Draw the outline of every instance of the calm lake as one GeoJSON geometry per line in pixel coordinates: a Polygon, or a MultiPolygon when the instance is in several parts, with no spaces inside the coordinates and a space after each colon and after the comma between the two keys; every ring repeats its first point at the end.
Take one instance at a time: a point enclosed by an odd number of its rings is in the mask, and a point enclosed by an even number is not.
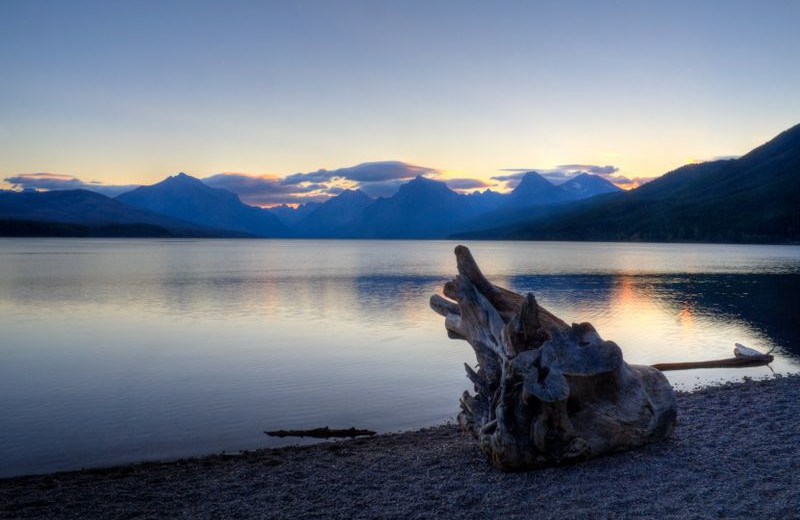
{"type": "MultiPolygon", "coordinates": [[[[468,386],[462,363],[475,363],[468,344],[447,339],[442,319],[428,308],[428,297],[455,273],[454,241],[377,241],[0,239],[0,476],[4,476],[274,446],[299,441],[268,438],[263,430],[352,426],[386,432],[437,424],[456,416],[459,396],[468,386]]],[[[763,351],[775,348],[775,373],[800,372],[800,302],[800,246],[778,246],[575,243],[561,242],[467,242],[489,279],[520,292],[534,291],[540,303],[567,321],[591,321],[604,338],[618,342],[630,364],[730,358],[735,341],[763,351]]],[[[670,372],[667,377],[680,388],[745,377],[771,376],[770,367],[746,369],[670,372]]]]}

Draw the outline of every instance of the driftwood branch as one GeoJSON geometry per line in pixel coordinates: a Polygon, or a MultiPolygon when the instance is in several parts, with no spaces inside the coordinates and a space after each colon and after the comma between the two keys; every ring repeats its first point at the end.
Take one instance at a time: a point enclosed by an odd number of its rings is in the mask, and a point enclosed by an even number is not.
{"type": "Polygon", "coordinates": [[[652,367],[662,371],[667,371],[711,368],[740,368],[767,365],[773,361],[774,357],[769,354],[764,354],[753,349],[744,346],[737,343],[734,349],[734,356],[736,357],[716,360],[689,362],[661,363],[652,365],[652,367]]]}
{"type": "Polygon", "coordinates": [[[333,429],[326,427],[303,430],[283,430],[265,431],[264,433],[269,436],[282,438],[285,437],[293,437],[330,438],[352,438],[362,436],[371,436],[376,435],[375,431],[364,429],[358,429],[354,427],[346,429],[333,429]]]}

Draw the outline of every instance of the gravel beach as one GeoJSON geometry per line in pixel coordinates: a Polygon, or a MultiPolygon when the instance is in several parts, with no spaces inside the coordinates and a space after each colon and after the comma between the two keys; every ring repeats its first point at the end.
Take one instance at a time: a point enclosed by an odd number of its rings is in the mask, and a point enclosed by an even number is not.
{"type": "Polygon", "coordinates": [[[504,474],[489,465],[472,440],[452,425],[361,439],[182,460],[0,480],[0,518],[261,518],[265,519],[482,518],[800,518],[800,375],[719,386],[679,395],[679,425],[673,438],[661,443],[572,466],[522,473],[504,474]]]}

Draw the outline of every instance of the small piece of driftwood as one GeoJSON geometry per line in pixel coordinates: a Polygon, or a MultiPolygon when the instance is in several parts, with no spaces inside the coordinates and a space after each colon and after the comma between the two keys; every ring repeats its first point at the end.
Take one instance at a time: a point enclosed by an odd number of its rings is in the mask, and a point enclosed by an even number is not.
{"type": "Polygon", "coordinates": [[[376,432],[366,429],[357,429],[353,427],[346,429],[333,429],[327,427],[304,430],[282,430],[266,431],[263,433],[273,437],[301,437],[324,438],[352,438],[362,436],[369,436],[376,435],[376,432]]]}
{"type": "Polygon", "coordinates": [[[661,371],[667,371],[712,368],[738,368],[767,365],[773,361],[774,357],[769,354],[765,354],[740,344],[736,342],[734,350],[735,357],[716,360],[689,362],[659,363],[651,366],[661,371]]]}

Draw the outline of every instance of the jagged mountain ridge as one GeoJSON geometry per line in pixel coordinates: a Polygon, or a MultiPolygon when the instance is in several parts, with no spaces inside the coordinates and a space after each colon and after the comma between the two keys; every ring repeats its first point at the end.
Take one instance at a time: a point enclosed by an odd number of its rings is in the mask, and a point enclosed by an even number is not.
{"type": "Polygon", "coordinates": [[[272,214],[276,215],[287,227],[291,227],[322,205],[320,202],[308,202],[306,203],[300,204],[296,207],[292,207],[286,204],[270,207],[269,210],[272,214]]]}
{"type": "Polygon", "coordinates": [[[585,174],[584,178],[587,188],[582,190],[576,189],[570,184],[567,189],[554,185],[536,172],[527,172],[510,194],[501,194],[488,189],[467,194],[458,193],[450,189],[444,182],[420,176],[401,186],[394,196],[374,200],[357,190],[348,190],[328,201],[306,216],[290,229],[292,236],[332,238],[441,238],[465,228],[471,220],[485,215],[490,218],[500,212],[521,211],[593,196],[597,193],[620,191],[617,187],[601,177],[585,174]]]}
{"type": "Polygon", "coordinates": [[[284,237],[288,235],[287,227],[273,214],[266,210],[245,204],[240,200],[239,196],[225,189],[209,187],[198,179],[181,172],[153,185],[140,187],[116,197],[117,200],[134,207],[184,220],[198,225],[246,233],[261,237],[284,237]]]}
{"type": "Polygon", "coordinates": [[[584,240],[618,240],[737,242],[800,242],[800,125],[796,125],[739,158],[682,166],[631,192],[612,194],[574,203],[547,214],[537,214],[521,223],[505,227],[497,227],[461,234],[465,238],[584,240]]]}
{"type": "Polygon", "coordinates": [[[291,229],[291,233],[295,236],[307,238],[337,238],[346,235],[362,216],[365,209],[375,201],[360,190],[346,190],[316,207],[297,222],[291,229]]]}
{"type": "Polygon", "coordinates": [[[604,178],[589,174],[584,172],[558,186],[562,191],[566,192],[570,200],[578,200],[603,194],[620,192],[622,190],[611,183],[604,178]]]}

